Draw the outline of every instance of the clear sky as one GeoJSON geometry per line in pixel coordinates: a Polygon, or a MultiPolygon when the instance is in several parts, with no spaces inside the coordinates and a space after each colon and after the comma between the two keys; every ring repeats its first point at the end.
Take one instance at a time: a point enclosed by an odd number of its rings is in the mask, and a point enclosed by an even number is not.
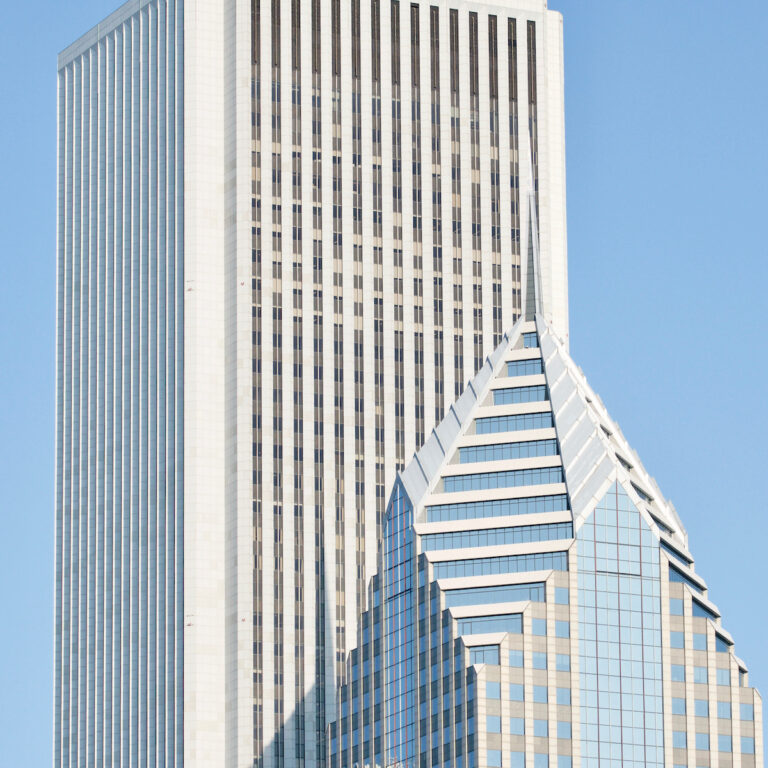
{"type": "MultiPolygon", "coordinates": [[[[768,58],[766,52],[768,5],[764,0],[641,0],[550,0],[565,16],[566,111],[571,333],[571,351],[667,497],[674,502],[688,530],[697,569],[705,578],[757,686],[768,694],[768,618],[766,609],[768,500],[765,490],[768,416],[766,344],[768,313],[768,241],[764,233],[768,200],[768,58]]],[[[56,53],[115,7],[111,0],[30,0],[5,4],[0,35],[0,158],[0,512],[3,524],[0,593],[0,768],[50,765],[51,717],[54,365],[55,153],[56,53]]]]}

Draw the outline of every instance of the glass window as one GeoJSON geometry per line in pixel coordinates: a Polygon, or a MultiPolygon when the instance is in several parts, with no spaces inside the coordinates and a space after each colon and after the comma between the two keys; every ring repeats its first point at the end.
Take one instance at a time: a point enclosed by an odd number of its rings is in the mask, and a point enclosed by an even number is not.
{"type": "Polygon", "coordinates": [[[571,705],[571,692],[570,688],[566,688],[558,687],[556,690],[556,700],[558,705],[569,706],[571,705]]]}
{"type": "Polygon", "coordinates": [[[681,631],[672,631],[670,634],[670,644],[671,648],[676,649],[684,649],[685,645],[685,633],[681,631]]]}
{"type": "Polygon", "coordinates": [[[461,447],[459,450],[460,464],[492,461],[500,461],[536,457],[555,456],[559,454],[557,440],[553,439],[538,440],[521,442],[461,447]]]}
{"type": "Polygon", "coordinates": [[[568,510],[568,500],[565,494],[546,496],[495,500],[439,505],[427,507],[427,522],[434,522],[495,517],[510,516],[543,512],[562,511],[568,510]]]}
{"type": "Polygon", "coordinates": [[[507,376],[510,377],[543,374],[543,361],[539,358],[513,361],[507,363],[507,376]]]}
{"type": "Polygon", "coordinates": [[[724,686],[730,686],[731,680],[730,670],[726,668],[717,668],[717,685],[724,686]]]}
{"type": "Polygon", "coordinates": [[[684,698],[672,697],[672,714],[679,715],[686,715],[686,702],[684,698]]]}
{"type": "Polygon", "coordinates": [[[745,737],[741,736],[741,753],[746,754],[755,755],[755,746],[753,737],[745,737]]]}
{"type": "Polygon", "coordinates": [[[509,632],[518,634],[522,633],[522,616],[519,614],[508,614],[504,615],[481,617],[476,617],[459,620],[458,625],[459,634],[480,634],[494,632],[509,632]]]}
{"type": "Polygon", "coordinates": [[[696,699],[694,702],[694,710],[695,716],[700,717],[708,717],[709,713],[709,705],[707,700],[701,699],[696,699]]]}
{"type": "Polygon", "coordinates": [[[524,665],[523,654],[523,650],[516,650],[514,649],[510,651],[509,662],[509,666],[516,668],[522,668],[524,665]]]}
{"type": "MultiPolygon", "coordinates": [[[[421,537],[424,550],[429,551],[458,548],[497,546],[511,544],[573,538],[573,529],[571,523],[555,523],[551,524],[515,526],[510,528],[489,528],[471,531],[458,531],[425,535],[421,537]]],[[[545,602],[545,595],[543,592],[538,598],[539,602],[545,602]]],[[[522,595],[520,599],[529,599],[522,595]]]]}
{"type": "Polygon", "coordinates": [[[491,645],[489,646],[476,646],[470,648],[470,663],[475,664],[485,663],[497,665],[500,663],[499,658],[499,645],[491,645]]]}
{"type": "Polygon", "coordinates": [[[671,615],[682,616],[684,615],[684,604],[683,599],[677,598],[670,598],[670,611],[671,615]]]}
{"type": "Polygon", "coordinates": [[[555,600],[555,604],[564,605],[569,605],[569,589],[562,587],[555,587],[554,594],[555,600]]]}
{"type": "Polygon", "coordinates": [[[501,717],[494,715],[488,715],[486,719],[486,729],[488,733],[501,733],[501,717]]]}
{"type": "Polygon", "coordinates": [[[709,734],[707,733],[696,733],[695,738],[695,747],[697,750],[706,751],[710,749],[709,734]]]}
{"type": "Polygon", "coordinates": [[[534,719],[534,736],[539,737],[548,737],[548,721],[544,719],[534,719]]]}
{"type": "Polygon", "coordinates": [[[510,735],[525,735],[525,719],[521,717],[514,717],[510,719],[510,735]]]}
{"type": "Polygon", "coordinates": [[[566,654],[556,654],[556,671],[570,671],[570,656],[566,654]]]}
{"type": "Polygon", "coordinates": [[[685,666],[683,665],[671,664],[671,680],[674,682],[685,682],[685,666]]]}
{"type": "Polygon", "coordinates": [[[708,682],[708,675],[707,668],[703,666],[694,666],[693,671],[693,679],[694,683],[705,684],[708,682]]]}
{"type": "Polygon", "coordinates": [[[546,385],[533,385],[535,386],[513,387],[493,390],[493,404],[497,406],[501,405],[516,404],[534,402],[545,402],[548,398],[548,389],[546,385]]]}
{"type": "Polygon", "coordinates": [[[511,768],[525,768],[525,752],[513,751],[510,757],[510,764],[511,768]]]}
{"type": "Polygon", "coordinates": [[[572,768],[572,760],[571,756],[565,755],[558,755],[558,768],[572,768]]]}
{"type": "Polygon", "coordinates": [[[558,721],[557,726],[557,739],[570,739],[572,736],[572,729],[570,721],[558,721]]]}
{"type": "Polygon", "coordinates": [[[528,332],[523,334],[523,344],[524,348],[537,348],[539,345],[537,332],[528,332]]]}
{"type": "Polygon", "coordinates": [[[707,651],[707,638],[706,634],[702,633],[693,633],[693,649],[707,651]]]}
{"type": "Polygon", "coordinates": [[[548,690],[546,686],[533,685],[533,701],[537,703],[547,703],[548,699],[548,690]]]}
{"type": "Polygon", "coordinates": [[[521,684],[516,684],[512,683],[510,686],[510,701],[524,701],[524,686],[521,684]]]}
{"type": "Polygon", "coordinates": [[[695,600],[692,600],[692,613],[694,617],[707,618],[711,619],[714,621],[718,618],[716,614],[695,600]]]}
{"type": "Polygon", "coordinates": [[[751,704],[742,703],[740,706],[740,719],[746,721],[754,721],[754,706],[751,704]]]}
{"type": "Polygon", "coordinates": [[[444,492],[449,493],[525,486],[532,485],[542,485],[563,483],[564,479],[562,467],[546,467],[542,468],[513,470],[489,472],[450,476],[444,478],[444,492]]]}
{"type": "Polygon", "coordinates": [[[506,432],[550,428],[554,426],[552,412],[540,412],[542,413],[518,414],[513,414],[479,418],[475,420],[476,434],[494,434],[506,432]]]}
{"type": "Polygon", "coordinates": [[[556,620],[555,625],[555,633],[556,637],[563,638],[570,638],[570,622],[562,620],[556,620]]]}
{"type": "MultiPolygon", "coordinates": [[[[697,583],[693,581],[683,573],[670,564],[669,569],[669,580],[673,583],[683,583],[689,586],[691,589],[699,594],[703,594],[701,588],[697,583]]],[[[698,615],[696,613],[694,607],[694,615],[698,615]]]]}
{"type": "Polygon", "coordinates": [[[534,768],[548,768],[549,764],[549,758],[548,754],[535,753],[534,758],[534,768]]]}
{"type": "Polygon", "coordinates": [[[502,768],[502,754],[501,750],[488,749],[487,752],[487,764],[489,768],[502,768]]]}
{"type": "Polygon", "coordinates": [[[717,714],[718,718],[723,719],[731,719],[732,713],[731,707],[731,703],[726,701],[717,701],[717,714]]]}
{"type": "Polygon", "coordinates": [[[490,699],[501,699],[501,688],[499,682],[487,681],[486,684],[486,697],[490,699]]]}
{"type": "Polygon", "coordinates": [[[673,731],[673,747],[685,749],[687,746],[687,739],[685,731],[673,731]]]}
{"type": "Polygon", "coordinates": [[[532,657],[532,664],[534,669],[545,670],[547,669],[547,654],[544,652],[533,652],[532,657]]]}
{"type": "Polygon", "coordinates": [[[723,638],[719,635],[715,635],[715,646],[717,652],[721,652],[728,653],[731,647],[729,643],[723,638]]]}
{"type": "Polygon", "coordinates": [[[535,636],[546,636],[547,632],[547,628],[546,619],[536,618],[532,618],[532,634],[535,636]]]}

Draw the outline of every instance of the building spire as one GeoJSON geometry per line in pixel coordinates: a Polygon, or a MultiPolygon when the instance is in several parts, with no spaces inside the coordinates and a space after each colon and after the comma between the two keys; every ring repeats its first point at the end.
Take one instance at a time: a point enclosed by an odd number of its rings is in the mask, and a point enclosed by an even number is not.
{"type": "MultiPolygon", "coordinates": [[[[525,320],[534,320],[536,314],[543,314],[541,277],[540,272],[539,239],[535,191],[532,184],[528,196],[529,221],[527,259],[525,273],[525,295],[524,316],[525,320]]],[[[531,168],[531,180],[533,175],[531,168]]]]}

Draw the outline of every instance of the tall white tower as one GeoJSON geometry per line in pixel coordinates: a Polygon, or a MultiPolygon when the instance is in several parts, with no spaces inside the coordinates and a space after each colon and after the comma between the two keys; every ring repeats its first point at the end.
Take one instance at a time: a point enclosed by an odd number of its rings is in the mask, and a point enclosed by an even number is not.
{"type": "Polygon", "coordinates": [[[537,220],[542,294],[548,323],[568,343],[561,17],[539,0],[504,3],[402,3],[390,0],[131,0],[59,55],[55,736],[55,766],[312,766],[324,764],[326,723],[335,718],[335,693],[374,571],[388,491],[395,477],[520,314],[529,223],[537,220]],[[539,210],[527,210],[534,189],[539,210]]]}

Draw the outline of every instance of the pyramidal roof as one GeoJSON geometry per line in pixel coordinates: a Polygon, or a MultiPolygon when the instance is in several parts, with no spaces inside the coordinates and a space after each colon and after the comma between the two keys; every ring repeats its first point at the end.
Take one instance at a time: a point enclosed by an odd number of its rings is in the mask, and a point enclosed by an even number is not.
{"type": "MultiPolygon", "coordinates": [[[[692,564],[693,559],[688,550],[687,533],[673,505],[664,498],[657,484],[627,441],[617,423],[610,417],[606,408],[543,315],[535,314],[533,320],[522,318],[508,332],[424,444],[398,478],[414,507],[414,523],[424,522],[426,505],[437,502],[443,477],[452,474],[459,448],[471,440],[476,419],[486,418],[494,413],[494,390],[538,383],[545,384],[548,394],[548,405],[559,447],[566,489],[575,532],[579,529],[612,484],[619,481],[661,542],[692,564]],[[523,380],[508,376],[510,361],[540,357],[543,376],[523,380]],[[536,333],[538,349],[526,349],[526,337],[536,333]]],[[[680,564],[686,576],[706,589],[706,585],[696,573],[680,564]]],[[[541,411],[544,404],[538,404],[535,410],[541,411]]]]}

